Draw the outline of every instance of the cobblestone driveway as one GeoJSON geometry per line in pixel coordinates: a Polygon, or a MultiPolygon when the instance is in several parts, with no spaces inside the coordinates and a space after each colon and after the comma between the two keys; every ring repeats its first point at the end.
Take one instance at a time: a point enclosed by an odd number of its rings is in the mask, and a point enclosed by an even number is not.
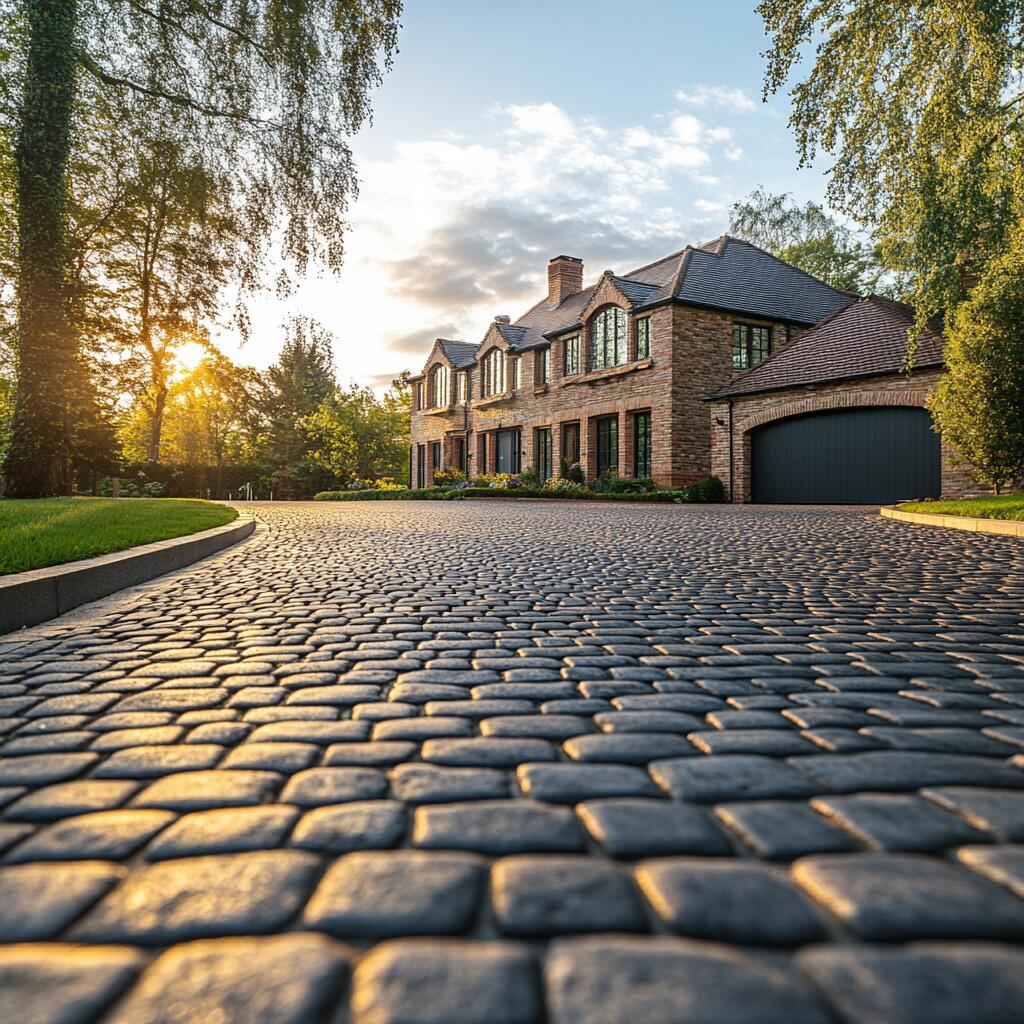
{"type": "Polygon", "coordinates": [[[1024,1019],[1024,545],[1014,540],[908,527],[867,511],[465,503],[254,506],[263,525],[250,542],[78,617],[0,641],[0,1019],[19,1024],[315,1024],[826,1024],[1010,1024],[1024,1019]]]}

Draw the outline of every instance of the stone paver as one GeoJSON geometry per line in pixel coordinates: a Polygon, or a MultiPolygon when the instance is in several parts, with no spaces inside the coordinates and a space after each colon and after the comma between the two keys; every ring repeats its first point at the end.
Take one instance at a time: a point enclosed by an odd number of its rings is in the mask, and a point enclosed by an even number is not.
{"type": "Polygon", "coordinates": [[[279,503],[250,506],[262,524],[255,538],[208,561],[34,630],[0,638],[0,1017],[34,1024],[341,1021],[357,1024],[709,1024],[1011,1023],[1023,997],[1024,823],[1024,547],[1014,539],[910,528],[861,509],[471,503],[279,503]]]}

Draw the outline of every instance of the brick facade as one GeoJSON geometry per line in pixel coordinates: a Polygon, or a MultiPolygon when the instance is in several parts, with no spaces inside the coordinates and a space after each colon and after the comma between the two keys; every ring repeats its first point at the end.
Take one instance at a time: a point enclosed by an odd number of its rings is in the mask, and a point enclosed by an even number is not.
{"type": "Polygon", "coordinates": [[[429,403],[431,375],[439,364],[449,367],[451,403],[437,408],[417,407],[415,395],[412,417],[412,484],[432,484],[431,443],[442,443],[442,466],[453,466],[455,438],[464,439],[469,477],[496,472],[498,431],[519,429],[521,468],[536,467],[536,430],[551,428],[553,476],[559,474],[564,424],[579,423],[580,461],[588,481],[598,478],[597,423],[605,417],[616,417],[618,428],[618,474],[635,476],[634,429],[636,413],[651,414],[651,476],[660,487],[682,487],[711,472],[707,394],[732,379],[732,332],[735,321],[771,327],[776,347],[797,335],[799,326],[680,304],[666,304],[631,314],[629,301],[606,274],[581,314],[582,330],[564,332],[550,340],[550,380],[542,380],[543,348],[518,350],[503,337],[497,322],[491,325],[468,371],[471,375],[469,404],[456,403],[458,369],[437,344],[413,389],[422,389],[424,406],[429,403]],[[589,325],[593,316],[610,305],[627,311],[629,357],[623,365],[587,372],[589,325]],[[495,347],[505,352],[505,391],[482,398],[483,361],[495,347]],[[581,373],[565,375],[566,338],[579,334],[581,373]],[[637,321],[643,316],[650,320],[650,356],[637,359],[637,321]],[[513,358],[520,359],[520,388],[511,389],[513,358]],[[423,480],[418,475],[419,446],[425,446],[423,480]]]}
{"type": "MultiPolygon", "coordinates": [[[[923,407],[941,374],[941,370],[931,370],[907,376],[903,374],[806,386],[734,397],[732,401],[731,426],[732,470],[730,474],[730,417],[729,400],[710,402],[711,465],[713,473],[721,478],[733,502],[751,501],[751,432],[770,422],[802,414],[857,407],[900,406],[923,407]]],[[[943,496],[953,498],[968,497],[986,493],[983,487],[974,481],[968,467],[954,465],[952,449],[943,442],[941,450],[941,479],[943,496]]]]}

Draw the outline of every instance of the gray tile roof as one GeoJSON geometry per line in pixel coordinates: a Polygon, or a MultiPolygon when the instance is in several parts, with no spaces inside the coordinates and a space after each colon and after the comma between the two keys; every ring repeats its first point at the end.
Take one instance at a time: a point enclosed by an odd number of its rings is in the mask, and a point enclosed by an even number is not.
{"type": "Polygon", "coordinates": [[[445,339],[436,339],[446,357],[455,369],[461,369],[473,364],[475,360],[475,354],[478,347],[475,343],[456,341],[445,339]]]}
{"type": "MultiPolygon", "coordinates": [[[[699,246],[690,246],[613,279],[635,310],[674,300],[749,316],[806,325],[813,325],[845,305],[851,297],[745,241],[725,235],[699,246]]],[[[545,345],[549,336],[580,327],[580,317],[598,287],[594,284],[554,305],[543,298],[514,323],[496,325],[512,350],[525,350],[545,345]]],[[[478,345],[440,340],[454,366],[470,365],[478,345]]]]}
{"type": "MultiPolygon", "coordinates": [[[[913,311],[907,306],[874,296],[854,300],[785,347],[713,394],[714,398],[732,397],[851,378],[893,375],[904,371],[908,352],[908,328],[914,324],[913,311]]],[[[933,368],[943,365],[941,337],[927,331],[919,340],[914,361],[914,368],[933,368]]]]}

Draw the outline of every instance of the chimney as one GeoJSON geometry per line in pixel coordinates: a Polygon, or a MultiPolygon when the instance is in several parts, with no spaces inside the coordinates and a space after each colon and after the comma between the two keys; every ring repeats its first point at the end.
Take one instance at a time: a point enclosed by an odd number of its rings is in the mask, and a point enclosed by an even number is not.
{"type": "Polygon", "coordinates": [[[497,315],[493,318],[495,323],[504,324],[510,324],[510,315],[497,315]]]}
{"type": "Polygon", "coordinates": [[[548,268],[549,302],[557,305],[569,296],[582,291],[583,285],[583,263],[580,259],[563,255],[559,255],[549,261],[548,268]]]}

